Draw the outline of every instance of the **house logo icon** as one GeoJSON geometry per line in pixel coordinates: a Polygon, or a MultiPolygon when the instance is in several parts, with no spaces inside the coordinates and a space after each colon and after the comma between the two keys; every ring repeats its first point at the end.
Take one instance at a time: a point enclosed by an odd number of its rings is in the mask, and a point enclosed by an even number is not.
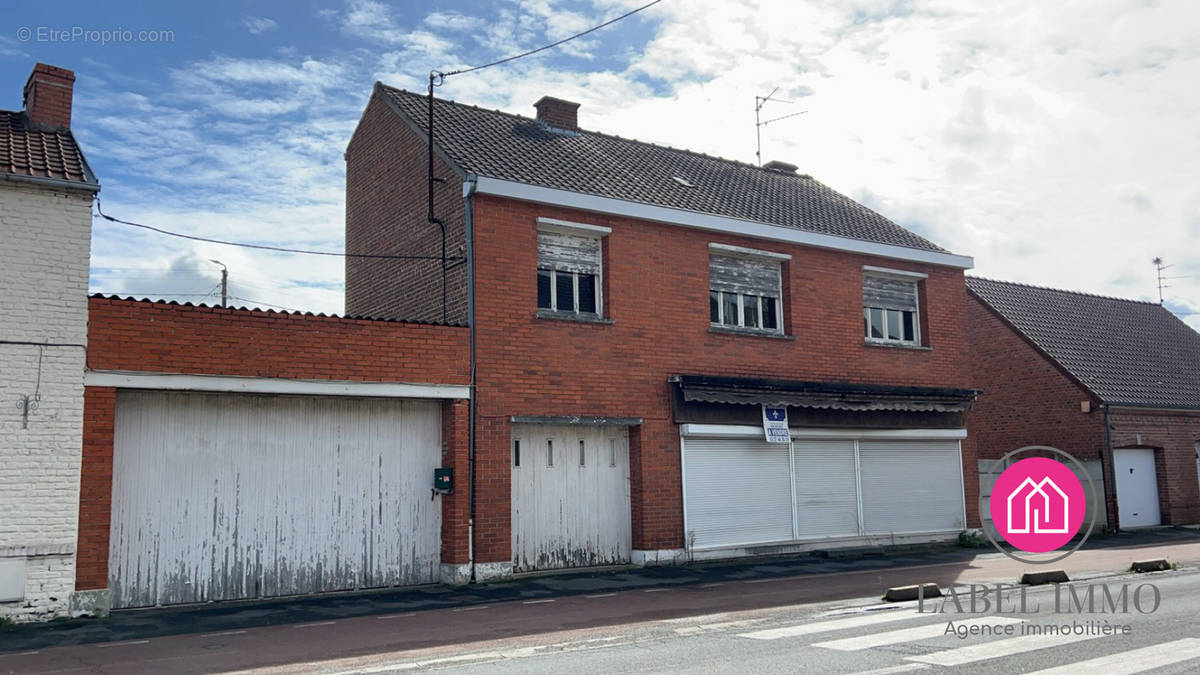
{"type": "Polygon", "coordinates": [[[1034,457],[1017,462],[1003,471],[993,487],[989,506],[993,524],[1003,539],[1016,548],[1028,552],[1042,553],[1056,550],[1068,543],[1080,530],[1083,524],[1086,507],[1086,496],[1079,479],[1067,465],[1052,459],[1034,457]]]}

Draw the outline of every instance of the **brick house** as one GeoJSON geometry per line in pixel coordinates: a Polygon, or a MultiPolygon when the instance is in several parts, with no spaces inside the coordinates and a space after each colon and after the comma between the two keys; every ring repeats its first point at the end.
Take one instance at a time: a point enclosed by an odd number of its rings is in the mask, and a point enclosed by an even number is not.
{"type": "Polygon", "coordinates": [[[90,247],[92,197],[100,188],[70,129],[74,76],[70,70],[38,63],[24,86],[24,110],[0,112],[0,289],[0,393],[0,619],[38,620],[67,612],[73,590],[87,316],[86,301],[90,247]]]}
{"type": "Polygon", "coordinates": [[[347,252],[439,256],[444,224],[448,254],[465,256],[466,264],[350,258],[346,267],[346,312],[406,319],[466,321],[470,326],[474,400],[470,428],[472,481],[468,548],[476,580],[535,570],[631,562],[636,564],[950,538],[977,520],[974,439],[965,433],[964,415],[975,395],[967,354],[965,256],[952,254],[779,161],[759,167],[580,129],[577,104],[549,97],[538,100],[536,120],[436,99],[432,188],[435,223],[427,210],[426,97],[377,84],[347,150],[347,252]],[[764,417],[779,417],[785,409],[791,442],[766,443],[764,417]]]}
{"type": "Polygon", "coordinates": [[[968,428],[977,441],[981,470],[1011,451],[1031,445],[1046,445],[1066,451],[1079,460],[1103,497],[1099,521],[1115,528],[1200,523],[1200,335],[1158,304],[968,277],[969,301],[966,313],[975,382],[984,391],[968,416],[968,428]]]}

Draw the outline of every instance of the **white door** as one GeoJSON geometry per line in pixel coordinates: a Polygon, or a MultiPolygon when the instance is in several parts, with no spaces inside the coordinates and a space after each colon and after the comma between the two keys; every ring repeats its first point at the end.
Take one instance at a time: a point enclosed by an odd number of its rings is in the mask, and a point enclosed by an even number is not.
{"type": "Polygon", "coordinates": [[[117,608],[285,595],[436,582],[440,561],[440,500],[430,500],[431,476],[441,457],[440,405],[434,401],[125,391],[118,393],[114,440],[113,489],[109,576],[117,608]]]}
{"type": "Polygon", "coordinates": [[[1119,527],[1124,528],[1159,525],[1161,523],[1154,450],[1146,448],[1113,449],[1119,517],[1119,527]]]}
{"type": "Polygon", "coordinates": [[[607,426],[516,424],[512,430],[512,549],[515,568],[517,572],[629,563],[631,554],[631,514],[630,505],[628,431],[627,427],[607,426]]]}

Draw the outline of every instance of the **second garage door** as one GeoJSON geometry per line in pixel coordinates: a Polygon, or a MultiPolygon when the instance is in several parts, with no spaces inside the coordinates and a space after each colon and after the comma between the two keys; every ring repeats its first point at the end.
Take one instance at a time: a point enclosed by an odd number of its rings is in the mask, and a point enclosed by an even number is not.
{"type": "Polygon", "coordinates": [[[113,497],[110,545],[110,584],[118,608],[428,583],[437,582],[440,556],[440,501],[430,499],[431,476],[440,459],[440,407],[437,401],[123,391],[118,396],[114,442],[113,497]]]}

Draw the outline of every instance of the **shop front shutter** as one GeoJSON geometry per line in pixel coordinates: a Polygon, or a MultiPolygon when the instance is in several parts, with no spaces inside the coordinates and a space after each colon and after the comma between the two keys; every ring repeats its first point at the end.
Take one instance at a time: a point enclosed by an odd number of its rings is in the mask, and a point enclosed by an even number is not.
{"type": "Polygon", "coordinates": [[[860,445],[860,459],[864,530],[869,535],[959,531],[965,528],[963,509],[963,489],[959,442],[952,440],[861,440],[860,445]]]}
{"type": "Polygon", "coordinates": [[[787,541],[793,538],[789,449],[787,444],[769,444],[764,441],[750,438],[723,439],[687,438],[684,442],[684,478],[686,526],[689,547],[706,548],[787,541]]]}
{"type": "Polygon", "coordinates": [[[854,445],[854,441],[828,440],[796,440],[794,444],[794,454],[797,527],[798,539],[857,536],[859,532],[858,521],[858,495],[854,445]]]}

